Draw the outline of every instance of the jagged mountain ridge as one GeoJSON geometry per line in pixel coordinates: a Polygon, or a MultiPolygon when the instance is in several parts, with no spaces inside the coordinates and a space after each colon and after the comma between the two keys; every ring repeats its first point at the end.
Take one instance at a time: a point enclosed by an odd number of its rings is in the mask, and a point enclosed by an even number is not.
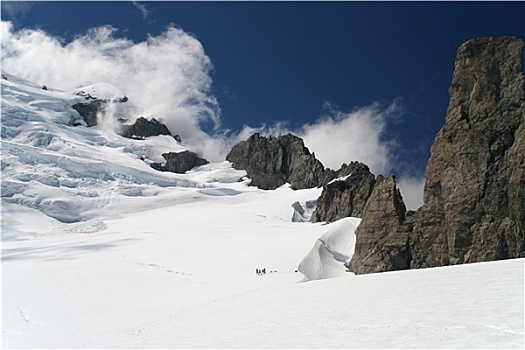
{"type": "Polygon", "coordinates": [[[301,138],[290,133],[276,137],[270,136],[266,137],[256,133],[249,138],[235,145],[225,159],[231,162],[234,168],[245,170],[251,181],[251,185],[267,190],[275,189],[288,182],[293,189],[300,189],[318,187],[323,187],[322,195],[318,198],[316,207],[310,218],[311,222],[335,221],[347,217],[361,217],[366,202],[372,191],[376,179],[365,164],[355,161],[342,165],[340,169],[336,171],[325,167],[305,145],[301,138]]]}
{"type": "Polygon", "coordinates": [[[275,189],[289,182],[294,189],[300,189],[318,187],[324,182],[324,167],[320,161],[315,158],[315,154],[310,154],[302,139],[292,134],[288,134],[277,137],[265,137],[256,132],[247,141],[242,141],[233,147],[226,158],[235,168],[245,170],[253,185],[265,190],[275,189]]]}
{"type": "Polygon", "coordinates": [[[251,184],[266,188],[274,188],[291,179],[289,168],[300,168],[313,180],[306,185],[295,183],[294,188],[324,185],[311,221],[333,221],[349,216],[363,216],[363,221],[357,229],[356,252],[347,264],[351,272],[366,273],[525,257],[525,159],[525,86],[521,62],[523,40],[515,37],[490,37],[468,41],[458,49],[453,80],[449,91],[450,99],[445,124],[436,137],[426,171],[424,206],[416,212],[407,212],[393,176],[385,179],[380,174],[376,180],[365,165],[355,164],[346,165],[336,173],[328,169],[323,172],[321,164],[310,165],[315,158],[305,147],[300,139],[292,135],[266,139],[257,134],[236,146],[228,156],[237,168],[247,170],[249,177],[256,179],[251,184]],[[297,144],[296,149],[283,147],[280,140],[292,138],[297,144]],[[360,180],[348,175],[353,172],[362,174],[360,180]],[[302,157],[307,157],[307,161],[297,162],[302,157]],[[295,161],[301,166],[291,166],[295,161]]]}

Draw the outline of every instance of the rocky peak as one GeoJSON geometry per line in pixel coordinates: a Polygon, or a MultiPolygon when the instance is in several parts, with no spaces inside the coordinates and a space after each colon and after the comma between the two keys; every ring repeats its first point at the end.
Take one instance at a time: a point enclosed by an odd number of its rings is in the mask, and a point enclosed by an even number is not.
{"type": "Polygon", "coordinates": [[[523,40],[515,37],[491,37],[468,41],[458,49],[445,124],[438,133],[431,149],[431,156],[427,165],[424,198],[420,221],[414,231],[412,247],[414,257],[412,267],[427,267],[519,257],[525,256],[525,86],[521,61],[523,40]]]}
{"type": "Polygon", "coordinates": [[[70,124],[74,126],[82,125],[82,121],[89,127],[94,126],[98,124],[98,115],[105,112],[106,102],[99,100],[94,100],[92,101],[88,101],[72,105],[72,108],[77,111],[82,118],[81,120],[77,117],[71,119],[70,124]]]}
{"type": "Polygon", "coordinates": [[[410,230],[405,227],[406,215],[406,208],[400,192],[395,183],[395,176],[384,177],[380,175],[376,178],[376,183],[364,209],[362,220],[355,232],[356,240],[354,254],[347,266],[349,270],[357,274],[362,274],[397,270],[409,268],[411,259],[409,247],[410,230]]]}
{"type": "Polygon", "coordinates": [[[162,154],[163,158],[166,160],[165,164],[157,163],[152,163],[151,166],[153,168],[160,171],[165,171],[183,174],[187,171],[197,166],[205,165],[209,163],[206,159],[199,157],[195,152],[189,151],[183,151],[181,152],[170,152],[162,154]]]}
{"type": "Polygon", "coordinates": [[[317,202],[317,206],[311,218],[311,222],[320,222],[325,221],[332,222],[345,217],[362,217],[365,205],[375,185],[375,177],[364,163],[357,162],[352,162],[348,164],[343,164],[341,168],[336,172],[327,170],[324,178],[331,179],[323,185],[323,191],[317,202]]]}
{"type": "Polygon", "coordinates": [[[120,128],[119,134],[124,137],[138,139],[143,139],[147,137],[162,135],[172,135],[166,125],[153,118],[149,120],[144,117],[139,117],[133,124],[129,125],[122,125],[120,128]]]}
{"type": "Polygon", "coordinates": [[[288,182],[295,189],[300,189],[318,187],[322,184],[324,173],[324,165],[306,148],[302,139],[291,134],[284,135],[277,137],[265,137],[256,132],[248,140],[240,142],[232,148],[226,159],[232,163],[234,168],[246,171],[248,177],[252,180],[251,185],[264,189],[275,189],[288,182]]]}
{"type": "Polygon", "coordinates": [[[452,83],[449,90],[450,100],[444,125],[435,138],[425,173],[424,205],[416,212],[406,212],[393,177],[385,179],[379,176],[373,191],[365,206],[362,221],[356,231],[355,253],[347,267],[357,274],[412,268],[418,268],[525,257],[525,84],[521,56],[524,45],[523,40],[515,37],[491,37],[468,41],[458,49],[452,83]]]}

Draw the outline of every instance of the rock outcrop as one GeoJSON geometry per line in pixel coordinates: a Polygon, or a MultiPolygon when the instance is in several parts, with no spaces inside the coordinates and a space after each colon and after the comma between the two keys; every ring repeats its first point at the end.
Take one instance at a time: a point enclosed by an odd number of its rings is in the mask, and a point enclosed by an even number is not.
{"type": "Polygon", "coordinates": [[[421,268],[513,258],[525,257],[525,81],[522,69],[521,55],[524,44],[522,39],[511,37],[492,37],[468,41],[458,49],[445,124],[437,134],[425,174],[424,205],[416,212],[406,212],[393,178],[383,179],[379,177],[373,192],[366,204],[362,221],[356,232],[355,253],[348,266],[351,271],[359,274],[411,268],[421,268]]]}
{"type": "MultiPolygon", "coordinates": [[[[115,99],[101,98],[91,95],[91,94],[81,90],[75,94],[82,97],[83,97],[84,101],[72,105],[72,108],[78,112],[87,126],[90,127],[94,126],[98,124],[98,116],[105,113],[108,103],[124,103],[128,101],[128,97],[124,95],[115,99]]],[[[82,124],[78,118],[73,117],[70,121],[70,125],[77,126],[82,124]]]]}
{"type": "Polygon", "coordinates": [[[415,230],[412,246],[413,254],[412,267],[427,267],[521,257],[525,256],[525,84],[522,68],[521,54],[524,40],[512,37],[493,37],[468,41],[458,49],[445,124],[436,137],[426,171],[426,179],[421,219],[415,230]]]}
{"type": "Polygon", "coordinates": [[[188,151],[178,152],[179,153],[171,152],[162,154],[163,158],[166,160],[165,164],[157,163],[152,163],[151,166],[153,168],[160,171],[165,171],[177,173],[182,174],[191,169],[197,166],[204,165],[210,163],[205,159],[201,158],[194,152],[188,151]]]}
{"type": "Polygon", "coordinates": [[[172,135],[166,125],[153,118],[149,120],[144,117],[139,117],[133,124],[129,125],[123,125],[120,127],[119,134],[124,137],[129,138],[138,139],[142,139],[153,136],[166,135],[172,135]]]}
{"type": "Polygon", "coordinates": [[[288,182],[295,189],[301,189],[319,187],[324,181],[324,165],[306,148],[302,139],[291,134],[284,135],[277,137],[263,137],[257,132],[247,140],[241,142],[232,148],[226,159],[232,163],[234,168],[247,171],[247,177],[251,179],[251,185],[267,190],[275,189],[288,182]]]}
{"type": "Polygon", "coordinates": [[[347,266],[349,270],[357,274],[362,274],[406,269],[410,268],[411,255],[409,250],[410,234],[413,224],[413,212],[410,212],[410,219],[407,223],[407,211],[393,175],[387,178],[379,174],[372,193],[365,206],[362,220],[355,232],[356,240],[354,254],[347,266]]]}
{"type": "Polygon", "coordinates": [[[349,164],[343,164],[341,168],[333,175],[334,179],[323,185],[323,191],[317,202],[317,206],[311,218],[311,222],[322,222],[324,221],[333,222],[345,217],[362,217],[365,205],[373,190],[375,183],[375,177],[364,163],[357,162],[352,162],[349,164]]]}
{"type": "MultiPolygon", "coordinates": [[[[104,112],[106,103],[100,100],[94,100],[84,103],[78,103],[73,105],[72,108],[76,110],[83,120],[88,127],[94,126],[98,124],[98,120],[97,118],[99,114],[104,112]]],[[[71,125],[76,126],[80,125],[82,123],[77,119],[73,118],[70,123],[71,125]]]]}

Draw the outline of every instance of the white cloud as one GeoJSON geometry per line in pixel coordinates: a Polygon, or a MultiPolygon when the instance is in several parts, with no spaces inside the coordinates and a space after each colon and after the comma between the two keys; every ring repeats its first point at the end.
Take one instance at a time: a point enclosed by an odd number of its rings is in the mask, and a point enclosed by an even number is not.
{"type": "Polygon", "coordinates": [[[132,1],[133,5],[142,12],[143,19],[146,19],[148,16],[150,12],[147,7],[143,4],[142,4],[137,1],[132,1]]]}
{"type": "Polygon", "coordinates": [[[390,105],[384,106],[378,102],[347,113],[343,112],[326,103],[326,111],[322,117],[314,123],[305,125],[296,133],[305,140],[305,144],[325,166],[334,169],[339,169],[342,164],[352,161],[360,161],[368,165],[374,174],[388,174],[391,168],[392,151],[395,147],[395,140],[384,140],[384,134],[388,119],[397,117],[401,108],[398,100],[394,100],[390,105]]]}
{"type": "MultiPolygon", "coordinates": [[[[394,139],[385,139],[385,131],[388,121],[397,117],[401,109],[397,100],[387,105],[377,103],[348,112],[343,112],[327,103],[320,118],[316,122],[291,130],[286,123],[280,122],[255,128],[248,126],[239,131],[220,130],[221,122],[219,103],[210,92],[212,81],[209,74],[212,64],[203,47],[197,39],[178,28],[170,27],[158,36],[150,36],[144,42],[135,43],[128,39],[117,37],[117,30],[109,26],[94,28],[68,43],[41,30],[28,30],[14,31],[11,22],[2,22],[2,69],[36,83],[57,89],[70,90],[95,83],[106,82],[116,86],[126,94],[135,107],[123,109],[133,118],[140,116],[155,117],[166,124],[172,133],[180,135],[187,146],[193,149],[210,161],[222,161],[233,145],[257,132],[266,135],[278,135],[290,132],[303,138],[306,145],[326,167],[337,169],[344,163],[357,160],[367,164],[375,174],[389,174],[396,145],[394,139]],[[203,130],[203,125],[212,125],[213,135],[203,130]]],[[[421,182],[411,179],[399,183],[408,206],[414,209],[419,202],[421,182]]]]}
{"type": "Polygon", "coordinates": [[[423,191],[425,182],[425,178],[407,177],[400,177],[397,181],[397,185],[400,190],[406,207],[410,210],[415,210],[423,205],[423,191]]]}
{"type": "Polygon", "coordinates": [[[325,166],[336,170],[340,168],[343,163],[348,163],[352,161],[359,161],[368,165],[373,173],[389,175],[392,169],[392,161],[397,145],[395,139],[385,139],[385,131],[388,120],[399,118],[401,110],[400,101],[396,99],[387,105],[380,103],[373,103],[372,105],[356,109],[348,113],[342,112],[328,103],[325,104],[324,112],[318,120],[311,124],[306,124],[296,129],[289,128],[286,122],[277,122],[272,125],[263,125],[259,127],[253,127],[245,125],[241,131],[230,136],[231,144],[248,139],[253,133],[257,132],[265,136],[271,135],[276,136],[291,133],[304,139],[305,145],[325,166]]]}
{"type": "MultiPolygon", "coordinates": [[[[14,32],[11,22],[2,22],[2,69],[36,83],[59,89],[68,90],[99,82],[107,82],[117,87],[125,93],[137,108],[131,117],[145,116],[154,117],[164,122],[173,134],[179,134],[187,143],[205,156],[212,150],[217,153],[214,147],[207,146],[207,142],[215,143],[220,142],[221,138],[214,139],[202,130],[202,125],[211,125],[216,130],[220,125],[220,111],[218,102],[210,92],[212,81],[209,75],[212,65],[201,44],[196,38],[175,27],[170,27],[158,36],[150,36],[144,42],[135,43],[125,38],[117,38],[117,29],[107,26],[94,28],[68,43],[41,30],[32,30],[26,29],[14,32]]],[[[216,156],[209,156],[210,160],[217,160],[216,156]]]]}

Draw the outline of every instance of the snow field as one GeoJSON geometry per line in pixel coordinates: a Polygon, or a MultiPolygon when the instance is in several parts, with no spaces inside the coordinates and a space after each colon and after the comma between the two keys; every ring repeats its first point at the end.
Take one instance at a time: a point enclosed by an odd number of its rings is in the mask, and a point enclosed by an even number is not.
{"type": "MultiPolygon", "coordinates": [[[[125,339],[129,329],[143,322],[244,292],[292,279],[301,280],[302,276],[293,270],[312,244],[322,225],[291,224],[292,209],[286,197],[307,198],[317,194],[318,189],[295,192],[288,188],[279,189],[284,200],[276,204],[271,198],[277,193],[268,193],[250,188],[247,193],[229,196],[199,195],[199,189],[188,189],[194,192],[193,201],[154,210],[155,205],[145,206],[138,212],[130,212],[121,218],[106,221],[107,230],[88,234],[64,234],[59,226],[56,234],[42,235],[30,239],[5,241],[3,251],[4,285],[10,287],[3,290],[4,347],[119,347],[129,343],[120,337],[113,339],[114,330],[122,328],[125,339]],[[255,276],[255,268],[263,268],[273,272],[263,276],[255,276]],[[267,210],[257,210],[256,200],[263,203],[267,210]]],[[[37,212],[17,212],[19,218],[31,221],[33,216],[42,216],[37,212]]],[[[121,209],[125,211],[126,203],[122,203],[121,209]]],[[[176,203],[175,196],[169,196],[176,203]]]]}
{"type": "Polygon", "coordinates": [[[189,203],[128,213],[119,218],[106,221],[107,230],[89,234],[59,234],[3,243],[3,347],[134,348],[240,348],[341,348],[518,348],[523,346],[523,283],[524,259],[359,276],[343,272],[340,277],[308,282],[294,269],[323,234],[327,236],[343,225],[339,222],[328,225],[289,222],[293,209],[284,204],[311,197],[313,190],[293,191],[286,187],[267,193],[249,188],[247,192],[230,196],[199,198],[189,203]],[[255,276],[256,267],[278,272],[255,276]]]}

